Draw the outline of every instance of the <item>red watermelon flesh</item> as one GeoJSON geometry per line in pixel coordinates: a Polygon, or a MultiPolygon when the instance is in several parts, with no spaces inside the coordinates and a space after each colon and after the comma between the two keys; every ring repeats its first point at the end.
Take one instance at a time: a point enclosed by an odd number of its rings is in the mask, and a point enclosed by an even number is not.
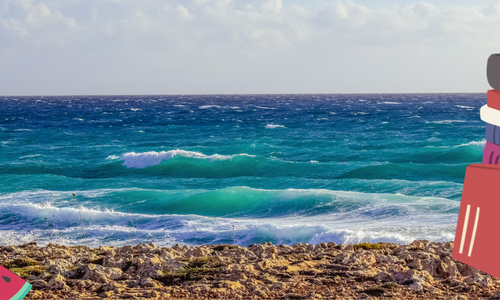
{"type": "Polygon", "coordinates": [[[0,265],[0,300],[7,300],[12,298],[22,289],[26,282],[26,281],[21,278],[7,269],[0,265]]]}

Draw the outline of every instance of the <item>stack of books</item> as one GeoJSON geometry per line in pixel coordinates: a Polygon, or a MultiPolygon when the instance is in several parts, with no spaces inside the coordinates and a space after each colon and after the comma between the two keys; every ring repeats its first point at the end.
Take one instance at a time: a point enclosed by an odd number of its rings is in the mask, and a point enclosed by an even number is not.
{"type": "Polygon", "coordinates": [[[486,143],[483,155],[482,164],[492,164],[496,165],[500,164],[500,54],[493,54],[488,58],[487,69],[487,78],[490,85],[493,89],[487,91],[487,104],[482,107],[480,111],[480,119],[487,123],[486,128],[486,143]]]}
{"type": "Polygon", "coordinates": [[[500,198],[499,194],[500,188],[500,54],[493,54],[488,58],[487,69],[487,78],[490,85],[493,89],[487,92],[487,104],[480,109],[480,118],[487,123],[486,130],[486,141],[482,164],[472,164],[467,167],[466,171],[456,230],[455,239],[452,258],[496,277],[500,277],[500,260],[498,256],[500,245],[500,219],[499,215],[500,209],[500,198]]]}

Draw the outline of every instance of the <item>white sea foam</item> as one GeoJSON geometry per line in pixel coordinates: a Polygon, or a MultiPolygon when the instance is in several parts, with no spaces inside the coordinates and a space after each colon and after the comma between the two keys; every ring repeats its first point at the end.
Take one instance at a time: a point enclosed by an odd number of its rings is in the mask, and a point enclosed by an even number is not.
{"type": "Polygon", "coordinates": [[[444,124],[459,123],[463,123],[467,121],[463,120],[443,120],[441,121],[434,121],[430,122],[426,121],[426,123],[431,123],[444,124]]]}
{"type": "Polygon", "coordinates": [[[279,127],[283,128],[287,128],[285,126],[281,125],[268,124],[264,127],[267,129],[274,129],[279,127]]]}
{"type": "Polygon", "coordinates": [[[385,101],[381,102],[384,104],[402,104],[398,102],[385,101]]]}
{"type": "Polygon", "coordinates": [[[473,109],[474,107],[467,106],[457,105],[455,106],[461,108],[473,109]]]}
{"type": "Polygon", "coordinates": [[[301,215],[293,215],[277,218],[253,218],[209,217],[205,216],[145,213],[118,211],[103,207],[99,200],[101,196],[124,191],[153,191],[166,193],[170,191],[136,189],[98,189],[78,192],[78,196],[86,196],[85,207],[78,206],[76,201],[63,203],[64,199],[72,198],[70,191],[43,191],[22,192],[0,195],[0,215],[7,213],[10,217],[14,215],[16,228],[31,229],[35,237],[18,230],[15,234],[10,230],[11,223],[0,225],[0,244],[6,244],[18,241],[28,242],[35,238],[42,244],[57,241],[61,238],[65,244],[83,244],[80,221],[80,213],[84,221],[90,245],[98,245],[107,240],[119,245],[142,242],[154,242],[162,246],[170,246],[177,243],[225,243],[234,242],[241,245],[247,245],[257,240],[272,239],[275,244],[285,243],[289,244],[302,242],[317,243],[327,241],[342,243],[372,242],[387,241],[399,243],[408,243],[415,239],[426,239],[434,241],[446,241],[453,240],[457,215],[449,210],[458,208],[460,202],[443,198],[354,192],[319,189],[308,190],[304,189],[266,190],[243,187],[227,188],[230,193],[240,189],[244,192],[267,192],[274,195],[275,201],[286,202],[309,195],[332,196],[332,205],[355,204],[357,209],[313,216],[301,215]],[[135,229],[129,224],[131,217],[136,225],[135,229]],[[43,219],[49,217],[50,225],[43,219]],[[138,240],[134,239],[137,230],[138,240]],[[87,198],[96,198],[92,202],[87,198]],[[398,212],[395,216],[392,211],[398,212]]]}
{"type": "Polygon", "coordinates": [[[471,142],[459,145],[460,146],[467,146],[472,145],[485,146],[486,142],[486,139],[484,139],[480,141],[471,141],[471,142]]]}
{"type": "Polygon", "coordinates": [[[200,106],[199,109],[208,109],[214,107],[214,108],[218,108],[221,106],[213,105],[202,105],[204,106],[200,106]]]}
{"type": "Polygon", "coordinates": [[[221,154],[206,155],[200,152],[181,150],[177,149],[175,150],[164,151],[158,152],[154,151],[139,153],[131,152],[127,153],[122,156],[123,165],[129,168],[145,168],[150,166],[154,166],[159,164],[165,160],[169,160],[176,156],[180,156],[198,159],[203,159],[210,160],[211,162],[215,161],[224,160],[231,160],[237,156],[244,156],[255,157],[246,153],[231,155],[219,155],[221,154]]]}

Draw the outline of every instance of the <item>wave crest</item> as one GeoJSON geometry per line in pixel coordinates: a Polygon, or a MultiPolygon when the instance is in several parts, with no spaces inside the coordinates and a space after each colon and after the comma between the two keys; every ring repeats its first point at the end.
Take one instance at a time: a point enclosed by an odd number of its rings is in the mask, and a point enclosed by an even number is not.
{"type": "Polygon", "coordinates": [[[139,153],[131,152],[127,153],[122,156],[123,164],[125,166],[128,168],[145,168],[150,166],[154,166],[159,164],[165,160],[169,160],[178,155],[181,156],[190,158],[210,160],[211,162],[215,161],[224,160],[232,160],[236,156],[244,156],[255,157],[246,153],[231,155],[219,155],[221,154],[206,155],[200,152],[182,150],[176,149],[177,150],[162,151],[158,152],[154,151],[139,153]]]}
{"type": "Polygon", "coordinates": [[[274,129],[279,127],[284,128],[286,127],[282,125],[281,125],[267,124],[265,128],[268,129],[274,129]]]}

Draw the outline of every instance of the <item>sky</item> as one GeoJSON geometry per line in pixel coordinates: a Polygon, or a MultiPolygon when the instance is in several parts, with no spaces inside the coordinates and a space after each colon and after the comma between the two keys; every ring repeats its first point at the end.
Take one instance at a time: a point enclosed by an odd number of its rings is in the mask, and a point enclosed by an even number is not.
{"type": "Polygon", "coordinates": [[[19,95],[236,94],[353,93],[439,93],[486,92],[489,88],[486,77],[486,63],[490,54],[500,52],[500,2],[485,0],[445,0],[428,2],[404,0],[147,0],[0,0],[0,95],[19,95]]]}

